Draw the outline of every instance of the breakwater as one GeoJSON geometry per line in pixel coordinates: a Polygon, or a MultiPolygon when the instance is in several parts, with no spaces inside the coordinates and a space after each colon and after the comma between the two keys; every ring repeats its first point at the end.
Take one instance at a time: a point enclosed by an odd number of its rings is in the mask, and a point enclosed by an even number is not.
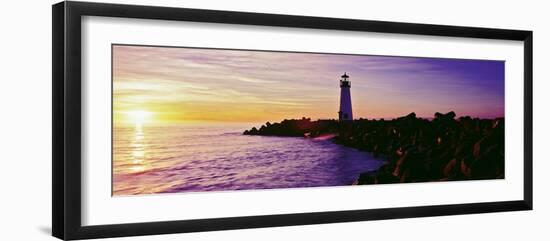
{"type": "Polygon", "coordinates": [[[486,119],[472,118],[468,116],[457,118],[453,111],[445,114],[435,113],[433,119],[417,118],[415,113],[389,120],[359,119],[349,122],[339,122],[335,120],[322,120],[312,121],[308,118],[285,120],[279,123],[267,123],[259,128],[254,128],[244,131],[245,135],[304,137],[315,137],[330,134],[335,134],[333,141],[338,144],[369,152],[386,160],[386,164],[376,171],[361,173],[356,184],[375,184],[438,181],[461,180],[492,179],[504,178],[504,118],[486,119]]]}

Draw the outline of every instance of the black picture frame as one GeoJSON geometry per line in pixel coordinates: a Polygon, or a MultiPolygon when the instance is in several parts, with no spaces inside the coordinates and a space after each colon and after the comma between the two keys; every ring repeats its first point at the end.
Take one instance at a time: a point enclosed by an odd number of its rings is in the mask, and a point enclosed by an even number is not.
{"type": "Polygon", "coordinates": [[[532,210],[533,199],[532,184],[532,133],[533,99],[532,72],[533,35],[531,31],[482,28],[345,19],[239,12],[160,7],[81,2],[61,2],[52,6],[53,42],[52,46],[53,78],[52,171],[53,176],[52,189],[52,235],[61,239],[79,239],[205,231],[343,222],[388,219],[525,210],[532,210]],[[524,190],[523,200],[445,205],[359,210],[347,210],[327,212],[304,213],[190,220],[180,220],[157,222],[140,222],[125,224],[82,226],[81,221],[82,208],[81,203],[81,100],[81,20],[82,16],[94,16],[220,23],[336,30],[343,30],[435,36],[444,36],[523,41],[524,45],[524,190]]]}

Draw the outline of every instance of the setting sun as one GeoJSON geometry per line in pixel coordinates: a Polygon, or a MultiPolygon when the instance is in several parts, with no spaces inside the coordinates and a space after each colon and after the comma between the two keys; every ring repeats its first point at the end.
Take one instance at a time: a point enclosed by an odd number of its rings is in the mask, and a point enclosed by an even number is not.
{"type": "Polygon", "coordinates": [[[151,120],[153,113],[148,111],[142,110],[133,110],[135,111],[130,111],[126,113],[129,121],[137,125],[142,125],[150,121],[152,121],[151,120]]]}

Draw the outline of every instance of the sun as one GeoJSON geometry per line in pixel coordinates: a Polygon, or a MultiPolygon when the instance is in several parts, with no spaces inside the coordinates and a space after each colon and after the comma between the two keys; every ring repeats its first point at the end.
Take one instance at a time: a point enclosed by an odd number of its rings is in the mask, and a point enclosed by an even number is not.
{"type": "Polygon", "coordinates": [[[150,121],[153,115],[153,113],[145,110],[132,110],[134,111],[129,111],[126,113],[129,121],[136,125],[142,125],[150,121]]]}

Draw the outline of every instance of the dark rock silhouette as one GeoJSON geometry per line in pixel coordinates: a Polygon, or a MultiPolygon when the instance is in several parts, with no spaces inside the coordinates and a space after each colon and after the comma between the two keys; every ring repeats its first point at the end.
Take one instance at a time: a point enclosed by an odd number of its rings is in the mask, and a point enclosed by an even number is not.
{"type": "Polygon", "coordinates": [[[338,122],[335,120],[325,120],[311,121],[311,119],[305,117],[301,119],[292,119],[290,120],[286,119],[279,123],[272,123],[268,122],[264,125],[261,126],[259,130],[254,127],[252,129],[244,131],[244,135],[252,135],[275,136],[303,137],[307,135],[316,136],[323,133],[332,132],[338,132],[338,122]]]}
{"type": "Polygon", "coordinates": [[[285,120],[280,123],[267,123],[258,129],[254,128],[243,133],[247,135],[313,137],[331,133],[338,135],[332,140],[336,143],[372,153],[387,160],[387,164],[375,172],[361,173],[356,184],[370,184],[462,180],[489,179],[504,178],[504,118],[488,119],[473,118],[466,116],[455,119],[456,115],[453,111],[445,114],[435,112],[433,120],[417,118],[415,113],[390,120],[375,120],[359,119],[352,122],[341,123],[335,120],[322,120],[312,121],[308,118],[285,120]]]}

